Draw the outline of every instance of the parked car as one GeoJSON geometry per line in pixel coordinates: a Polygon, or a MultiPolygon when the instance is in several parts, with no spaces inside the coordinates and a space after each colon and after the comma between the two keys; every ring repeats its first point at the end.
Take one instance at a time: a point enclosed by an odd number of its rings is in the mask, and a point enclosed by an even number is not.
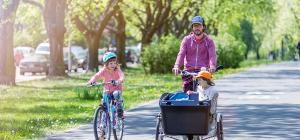
{"type": "Polygon", "coordinates": [[[50,44],[48,43],[40,43],[36,49],[35,52],[35,54],[43,54],[50,55],[50,44]]]}
{"type": "MultiPolygon", "coordinates": [[[[74,54],[74,52],[73,54],[71,50],[71,70],[75,70],[73,71],[77,72],[78,66],[78,61],[74,54]]],[[[68,48],[63,48],[63,52],[64,60],[65,69],[68,70],[69,51],[68,48]]]]}
{"type": "Polygon", "coordinates": [[[20,62],[23,58],[30,56],[34,53],[34,48],[27,46],[19,46],[15,48],[14,49],[14,57],[15,63],[18,67],[20,62]]]}
{"type": "Polygon", "coordinates": [[[31,56],[25,58],[21,60],[20,65],[20,74],[23,75],[27,72],[31,72],[34,76],[35,73],[41,73],[45,72],[46,74],[47,75],[49,71],[49,59],[48,55],[38,54],[33,54],[35,55],[31,56]]]}
{"type": "MultiPolygon", "coordinates": [[[[139,63],[140,51],[141,50],[137,47],[126,47],[125,50],[125,54],[126,62],[137,63],[139,63]]],[[[99,65],[103,65],[102,56],[103,58],[104,53],[108,51],[107,48],[100,48],[102,49],[98,49],[98,57],[99,65]]],[[[116,53],[116,48],[110,48],[109,52],[110,51],[116,53]]]]}
{"type": "Polygon", "coordinates": [[[71,50],[74,55],[76,58],[78,62],[78,67],[83,69],[87,69],[87,64],[88,66],[87,60],[88,56],[87,58],[87,51],[80,46],[71,46],[71,50]]]}
{"type": "Polygon", "coordinates": [[[127,54],[126,56],[127,62],[138,63],[139,63],[141,50],[139,45],[135,46],[132,46],[126,47],[126,54],[127,54]]]}

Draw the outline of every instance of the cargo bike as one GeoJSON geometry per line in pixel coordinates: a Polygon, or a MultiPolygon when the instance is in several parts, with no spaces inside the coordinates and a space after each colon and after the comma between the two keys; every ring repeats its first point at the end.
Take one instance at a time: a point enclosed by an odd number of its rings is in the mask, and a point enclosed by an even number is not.
{"type": "MultiPolygon", "coordinates": [[[[219,140],[223,140],[223,119],[222,114],[217,112],[213,114],[209,113],[212,106],[217,105],[217,101],[218,95],[214,96],[211,100],[199,100],[198,94],[193,94],[187,95],[181,91],[176,93],[165,93],[161,95],[159,102],[160,110],[161,112],[157,115],[156,132],[155,140],[174,139],[179,139],[178,136],[182,136],[184,139],[193,140],[215,139],[219,140]],[[182,100],[174,100],[171,98],[177,95],[186,95],[188,99],[182,100]]],[[[195,75],[198,73],[191,73],[186,71],[182,71],[181,75],[195,75]]],[[[197,80],[193,86],[195,91],[197,84],[197,80]]],[[[222,69],[221,65],[218,69],[222,69]]]]}

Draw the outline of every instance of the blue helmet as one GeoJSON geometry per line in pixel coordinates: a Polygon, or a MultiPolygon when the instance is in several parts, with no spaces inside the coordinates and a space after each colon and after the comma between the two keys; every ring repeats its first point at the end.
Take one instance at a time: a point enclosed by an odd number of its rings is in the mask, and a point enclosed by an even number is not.
{"type": "Polygon", "coordinates": [[[192,18],[191,26],[191,28],[193,24],[203,24],[201,25],[205,26],[205,22],[203,17],[200,16],[196,16],[192,18]]]}
{"type": "Polygon", "coordinates": [[[103,59],[102,59],[104,63],[108,61],[108,60],[113,58],[117,58],[117,55],[115,53],[111,52],[106,52],[103,57],[103,59]]]}

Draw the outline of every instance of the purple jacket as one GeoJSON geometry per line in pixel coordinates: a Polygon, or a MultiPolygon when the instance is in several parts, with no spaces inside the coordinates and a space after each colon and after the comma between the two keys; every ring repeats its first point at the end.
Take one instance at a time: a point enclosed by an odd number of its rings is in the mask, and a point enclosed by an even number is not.
{"type": "Polygon", "coordinates": [[[184,63],[184,68],[190,70],[196,69],[200,69],[202,67],[210,68],[215,69],[216,67],[216,56],[215,45],[213,41],[208,35],[204,34],[204,36],[200,41],[196,41],[194,34],[190,34],[190,35],[185,36],[181,43],[180,50],[177,56],[177,58],[174,67],[178,67],[180,68],[184,63]]]}

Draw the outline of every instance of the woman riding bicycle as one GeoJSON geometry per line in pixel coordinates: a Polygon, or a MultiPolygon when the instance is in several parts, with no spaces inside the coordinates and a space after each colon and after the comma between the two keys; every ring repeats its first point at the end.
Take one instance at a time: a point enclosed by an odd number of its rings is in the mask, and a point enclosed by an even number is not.
{"type": "Polygon", "coordinates": [[[115,53],[111,52],[106,52],[103,57],[104,67],[90,79],[88,83],[91,84],[95,83],[99,78],[103,79],[103,83],[106,83],[111,82],[111,84],[104,84],[104,88],[107,95],[110,101],[115,100],[118,108],[117,111],[118,113],[118,117],[123,117],[122,97],[122,92],[124,79],[124,75],[121,69],[120,70],[120,66],[117,62],[117,57],[115,53]]]}

